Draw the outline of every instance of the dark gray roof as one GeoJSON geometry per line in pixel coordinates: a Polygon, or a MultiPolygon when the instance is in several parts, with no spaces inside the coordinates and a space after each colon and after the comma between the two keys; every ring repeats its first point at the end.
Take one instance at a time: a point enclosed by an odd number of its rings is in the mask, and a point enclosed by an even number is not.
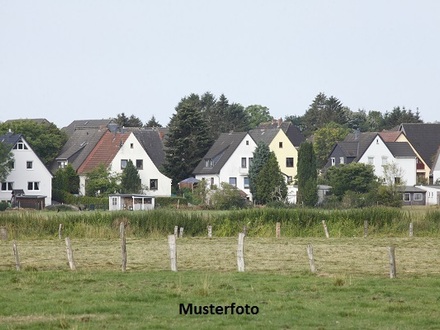
{"type": "Polygon", "coordinates": [[[268,146],[279,132],[281,128],[258,128],[256,129],[250,130],[249,133],[256,143],[262,142],[266,144],[268,146]]]}
{"type": "Polygon", "coordinates": [[[149,129],[148,130],[141,129],[137,130],[133,130],[133,133],[138,140],[153,162],[158,169],[160,169],[165,160],[165,156],[164,147],[163,143],[158,131],[149,129]]]}
{"type": "Polygon", "coordinates": [[[15,144],[19,141],[22,136],[22,134],[15,134],[11,132],[9,132],[3,135],[0,135],[0,143],[3,143],[9,145],[10,148],[12,149],[15,144]]]}
{"type": "Polygon", "coordinates": [[[407,142],[385,142],[386,145],[393,155],[395,157],[416,157],[415,153],[411,147],[407,142]]]}
{"type": "Polygon", "coordinates": [[[354,161],[358,161],[362,156],[370,145],[374,139],[378,134],[377,132],[364,132],[360,133],[349,133],[346,137],[343,142],[348,142],[352,144],[345,144],[345,148],[350,152],[351,156],[354,151],[356,151],[356,153],[354,161]]]}
{"type": "Polygon", "coordinates": [[[305,141],[306,140],[304,136],[301,132],[300,129],[291,122],[290,121],[286,122],[282,122],[281,120],[273,120],[270,122],[262,123],[257,127],[260,128],[267,128],[265,129],[274,128],[278,128],[282,129],[292,143],[295,147],[299,147],[301,143],[305,141]]]}
{"type": "Polygon", "coordinates": [[[203,159],[202,159],[193,172],[193,174],[215,174],[219,173],[221,169],[248,133],[244,132],[233,132],[229,133],[222,133],[209,150],[203,159]],[[212,167],[206,167],[204,161],[208,159],[212,160],[212,167]]]}
{"type": "Polygon", "coordinates": [[[403,132],[411,144],[429,167],[432,168],[433,164],[433,161],[440,144],[440,124],[407,123],[402,123],[399,130],[403,132]]]}
{"type": "Polygon", "coordinates": [[[88,119],[84,120],[76,120],[67,126],[61,129],[67,134],[68,138],[69,137],[77,130],[82,129],[100,129],[107,128],[109,124],[114,120],[111,119],[88,119]]]}

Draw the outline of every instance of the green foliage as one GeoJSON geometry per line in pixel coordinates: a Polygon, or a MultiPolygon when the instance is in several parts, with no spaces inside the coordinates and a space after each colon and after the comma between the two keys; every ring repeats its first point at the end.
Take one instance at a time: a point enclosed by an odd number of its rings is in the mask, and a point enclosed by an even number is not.
{"type": "Polygon", "coordinates": [[[380,185],[377,190],[373,190],[375,196],[375,200],[376,204],[385,206],[394,207],[400,207],[403,205],[402,194],[398,192],[391,189],[389,188],[391,187],[380,185]]]}
{"type": "Polygon", "coordinates": [[[8,207],[8,203],[6,202],[0,202],[0,211],[5,211],[8,207]]]}
{"type": "Polygon", "coordinates": [[[270,152],[268,158],[261,168],[257,175],[255,182],[255,202],[258,204],[265,204],[276,201],[284,201],[286,197],[287,193],[287,187],[283,176],[280,170],[279,165],[274,152],[270,152]]]}
{"type": "Polygon", "coordinates": [[[30,119],[25,119],[23,120],[17,120],[0,124],[0,134],[6,133],[9,129],[16,134],[23,134],[26,140],[45,165],[49,165],[55,158],[67,140],[66,134],[57,128],[55,124],[44,122],[40,123],[30,119]]]}
{"type": "Polygon", "coordinates": [[[124,112],[121,112],[123,113],[117,115],[117,118],[114,119],[117,124],[121,127],[142,127],[143,125],[141,120],[137,117],[133,115],[132,115],[129,117],[126,116],[124,112]]]}
{"type": "Polygon", "coordinates": [[[55,174],[53,178],[53,184],[52,186],[53,190],[62,191],[72,194],[78,194],[79,190],[79,177],[76,172],[73,168],[71,164],[68,164],[65,168],[59,169],[55,174]]]}
{"type": "Polygon", "coordinates": [[[350,130],[335,122],[331,122],[316,130],[314,134],[314,148],[316,155],[318,168],[321,168],[327,163],[329,155],[332,149],[337,142],[342,141],[346,137],[350,130]]]}
{"type": "Polygon", "coordinates": [[[398,106],[393,108],[392,112],[386,112],[383,118],[383,125],[382,129],[390,129],[403,123],[424,123],[420,118],[420,114],[418,109],[414,114],[411,109],[408,110],[403,107],[401,108],[398,106]]]}
{"type": "Polygon", "coordinates": [[[11,149],[12,146],[7,145],[3,143],[0,143],[0,182],[4,182],[6,178],[10,172],[11,168],[12,168],[13,156],[11,149]]]}
{"type": "Polygon", "coordinates": [[[317,175],[316,158],[312,143],[306,141],[302,143],[299,149],[298,154],[298,170],[297,174],[298,188],[298,204],[302,204],[306,206],[314,206],[318,202],[317,187],[317,175]]]}
{"type": "Polygon", "coordinates": [[[173,115],[169,124],[169,130],[168,137],[165,141],[166,153],[166,160],[164,165],[164,169],[166,173],[173,181],[175,187],[179,181],[191,176],[192,172],[211,146],[212,138],[210,134],[208,125],[202,117],[201,109],[201,102],[199,96],[193,93],[189,96],[182,99],[176,107],[176,113],[173,115]]]}
{"type": "Polygon", "coordinates": [[[270,115],[269,109],[268,107],[260,105],[250,105],[246,107],[245,111],[248,115],[250,119],[250,128],[252,129],[258,127],[259,124],[270,121],[274,118],[270,115]]]}
{"type": "Polygon", "coordinates": [[[235,187],[224,182],[221,183],[221,188],[216,190],[211,197],[211,201],[215,209],[222,210],[240,209],[246,206],[246,200],[241,194],[239,190],[235,187]]]}
{"type": "Polygon", "coordinates": [[[377,179],[374,174],[374,168],[370,165],[359,163],[352,163],[348,164],[342,164],[342,165],[329,168],[326,174],[330,186],[332,186],[332,193],[341,200],[345,193],[348,191],[359,193],[368,193],[369,191],[378,187],[377,179]]]}
{"type": "Polygon", "coordinates": [[[255,150],[253,153],[253,160],[249,168],[249,179],[250,193],[252,194],[254,202],[258,201],[257,190],[257,181],[258,175],[262,168],[269,158],[270,152],[269,148],[264,142],[260,141],[257,145],[255,150]]]}
{"type": "Polygon", "coordinates": [[[119,191],[120,187],[118,183],[118,177],[111,175],[105,166],[102,164],[97,167],[87,174],[86,183],[86,196],[107,196],[112,193],[119,191]]]}
{"type": "Polygon", "coordinates": [[[156,202],[156,208],[172,208],[176,209],[181,206],[186,204],[187,203],[187,199],[183,197],[177,197],[171,196],[173,197],[157,197],[155,198],[156,202]]]}
{"type": "Polygon", "coordinates": [[[121,180],[120,188],[122,193],[141,193],[142,190],[141,179],[139,175],[138,171],[131,160],[128,160],[127,164],[122,173],[121,180]]]}
{"type": "Polygon", "coordinates": [[[154,115],[153,115],[145,125],[145,127],[162,127],[162,126],[156,119],[154,115]]]}

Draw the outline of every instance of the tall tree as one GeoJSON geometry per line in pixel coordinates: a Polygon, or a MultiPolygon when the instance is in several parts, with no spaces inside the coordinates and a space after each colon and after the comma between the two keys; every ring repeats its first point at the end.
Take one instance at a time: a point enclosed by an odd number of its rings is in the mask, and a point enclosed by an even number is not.
{"type": "Polygon", "coordinates": [[[321,168],[326,164],[329,155],[332,149],[337,142],[342,141],[346,137],[350,130],[341,125],[334,122],[329,122],[328,124],[322,127],[315,131],[314,138],[314,149],[316,154],[317,162],[317,167],[321,168]]]}
{"type": "Polygon", "coordinates": [[[141,193],[142,190],[141,179],[139,175],[138,171],[131,160],[128,160],[127,164],[122,173],[121,178],[121,185],[120,183],[122,193],[141,193]]]}
{"type": "Polygon", "coordinates": [[[267,160],[259,172],[257,176],[255,184],[256,196],[256,203],[261,204],[266,204],[273,201],[284,201],[286,197],[287,193],[287,187],[283,176],[280,170],[279,165],[274,152],[270,152],[267,160]]]}
{"type": "Polygon", "coordinates": [[[110,174],[106,167],[102,164],[87,174],[86,183],[86,196],[106,196],[109,194],[114,193],[120,189],[118,182],[119,177],[110,174]]]}
{"type": "Polygon", "coordinates": [[[248,115],[250,119],[250,128],[253,129],[257,127],[261,123],[270,121],[274,118],[270,115],[269,109],[268,107],[260,105],[250,105],[246,107],[245,111],[248,115]]]}
{"type": "Polygon", "coordinates": [[[162,127],[162,126],[156,119],[154,115],[152,115],[152,116],[149,120],[145,125],[145,127],[162,127]]]}
{"type": "Polygon", "coordinates": [[[387,111],[384,116],[384,129],[390,129],[399,125],[403,123],[423,123],[420,117],[418,109],[414,114],[411,109],[408,110],[403,107],[402,108],[398,107],[394,107],[392,111],[390,112],[387,111]]]}
{"type": "Polygon", "coordinates": [[[260,199],[257,192],[257,186],[258,176],[260,172],[268,160],[270,155],[270,151],[268,146],[264,142],[260,141],[257,145],[256,149],[253,153],[253,160],[249,168],[249,185],[250,191],[253,197],[253,202],[258,203],[260,199]]]}
{"type": "Polygon", "coordinates": [[[71,164],[68,164],[65,168],[59,169],[56,173],[53,178],[53,190],[63,191],[72,194],[78,194],[79,190],[79,181],[80,183],[79,176],[73,168],[71,164]]]}
{"type": "Polygon", "coordinates": [[[4,143],[0,142],[0,182],[4,182],[10,171],[12,168],[13,156],[11,150],[11,146],[4,143]]]}
{"type": "Polygon", "coordinates": [[[122,127],[142,127],[143,125],[141,120],[137,117],[132,114],[130,117],[127,117],[123,111],[121,114],[117,114],[117,117],[114,119],[117,124],[122,127]]]}
{"type": "Polygon", "coordinates": [[[209,149],[213,141],[206,123],[200,110],[201,104],[199,96],[195,94],[191,94],[190,96],[183,98],[175,108],[176,112],[172,117],[169,126],[169,131],[167,139],[165,140],[166,154],[166,160],[164,166],[165,171],[168,176],[172,178],[174,187],[180,181],[190,176],[197,165],[209,149]]]}
{"type": "Polygon", "coordinates": [[[66,134],[59,129],[55,124],[46,122],[40,122],[30,119],[25,119],[23,120],[16,120],[0,124],[0,134],[4,134],[10,130],[17,134],[22,134],[35,152],[47,167],[55,158],[67,140],[66,134]]]}
{"type": "Polygon", "coordinates": [[[297,174],[298,188],[298,203],[303,204],[306,206],[314,206],[318,202],[317,185],[317,175],[316,158],[312,143],[306,141],[301,144],[299,149],[298,156],[298,170],[297,174]]]}

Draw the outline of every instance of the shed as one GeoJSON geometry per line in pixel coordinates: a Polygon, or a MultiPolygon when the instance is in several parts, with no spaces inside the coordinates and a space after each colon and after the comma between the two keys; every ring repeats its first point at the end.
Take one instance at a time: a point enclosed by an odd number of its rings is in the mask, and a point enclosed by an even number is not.
{"type": "Polygon", "coordinates": [[[18,195],[20,196],[15,196],[15,203],[12,205],[21,208],[30,208],[38,210],[41,210],[45,208],[45,198],[48,196],[40,195],[18,195]]]}
{"type": "Polygon", "coordinates": [[[128,210],[151,210],[155,208],[155,197],[146,195],[138,194],[110,194],[109,197],[109,211],[128,210]]]}
{"type": "Polygon", "coordinates": [[[413,186],[403,186],[405,187],[400,187],[399,190],[402,194],[403,198],[403,205],[426,205],[426,191],[420,188],[413,186]]]}

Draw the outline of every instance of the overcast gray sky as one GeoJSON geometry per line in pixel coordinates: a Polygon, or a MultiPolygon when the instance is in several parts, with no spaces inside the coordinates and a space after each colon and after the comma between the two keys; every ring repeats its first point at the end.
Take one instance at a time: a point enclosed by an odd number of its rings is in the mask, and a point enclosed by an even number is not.
{"type": "Polygon", "coordinates": [[[181,98],[192,93],[202,94],[208,90],[218,97],[223,92],[229,100],[243,105],[260,104],[268,107],[272,116],[303,115],[319,91],[335,96],[353,111],[360,109],[390,111],[395,106],[403,106],[414,111],[418,108],[425,123],[440,120],[440,1],[434,0],[333,0],[227,0],[215,1],[177,0],[173,1],[109,0],[62,0],[0,0],[0,121],[18,118],[46,118],[61,128],[76,119],[114,118],[118,113],[135,114],[145,123],[153,114],[162,125],[167,124],[181,98]]]}

